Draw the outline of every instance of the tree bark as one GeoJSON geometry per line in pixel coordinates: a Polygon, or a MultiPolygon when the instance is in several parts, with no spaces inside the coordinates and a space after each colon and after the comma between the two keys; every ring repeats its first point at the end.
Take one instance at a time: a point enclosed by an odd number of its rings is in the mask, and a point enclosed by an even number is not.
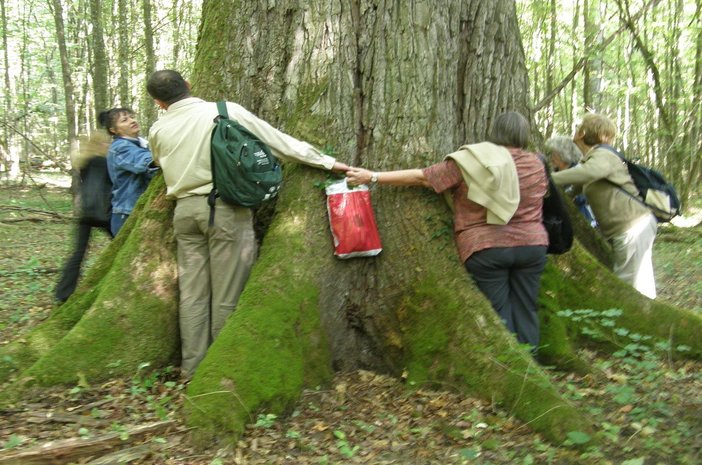
{"type": "Polygon", "coordinates": [[[103,33],[102,10],[102,0],[90,0],[90,15],[92,27],[92,40],[93,62],[92,76],[93,82],[94,106],[97,113],[108,109],[109,102],[108,95],[107,60],[103,33]]]}
{"type": "Polygon", "coordinates": [[[131,94],[129,82],[130,70],[129,52],[130,48],[129,23],[128,24],[129,10],[126,0],[117,0],[117,26],[118,40],[117,61],[119,65],[118,87],[119,105],[123,107],[131,108],[131,94]]]}
{"type": "Polygon", "coordinates": [[[20,161],[17,151],[13,149],[13,140],[12,131],[9,130],[12,112],[12,100],[11,95],[12,85],[10,77],[10,66],[8,40],[8,21],[5,0],[0,0],[0,19],[2,23],[2,30],[3,58],[4,70],[3,75],[6,92],[4,97],[3,106],[4,110],[2,118],[2,123],[4,128],[2,132],[3,136],[0,142],[0,155],[5,174],[11,180],[18,177],[20,169],[20,161]]]}
{"type": "MultiPolygon", "coordinates": [[[[154,42],[152,22],[152,15],[151,0],[142,0],[144,27],[145,70],[145,76],[149,76],[155,71],[156,65],[156,61],[154,49],[154,42]]],[[[157,115],[156,107],[152,99],[144,89],[142,92],[142,103],[144,123],[144,127],[150,127],[156,119],[157,115]]]]}
{"type": "Polygon", "coordinates": [[[602,44],[603,40],[602,25],[602,21],[600,13],[600,0],[584,0],[583,5],[584,31],[585,35],[584,40],[584,53],[587,58],[583,70],[584,75],[583,84],[583,103],[585,107],[596,111],[600,109],[601,96],[602,66],[603,61],[601,57],[602,44]]]}
{"type": "MultiPolygon", "coordinates": [[[[405,377],[410,387],[431,386],[488,397],[553,441],[562,442],[569,431],[592,431],[589,419],[560,395],[526,349],[519,346],[457,260],[451,235],[451,215],[443,200],[426,189],[382,187],[371,192],[384,248],[378,258],[334,259],[323,193],[312,187],[326,175],[307,167],[285,164],[285,184],[251,276],[238,305],[189,384],[186,414],[202,440],[215,436],[234,441],[260,410],[277,413],[291,410],[302,389],[327,383],[335,371],[362,368],[405,377]]],[[[193,81],[195,94],[209,99],[227,95],[296,137],[327,147],[342,160],[382,169],[426,166],[464,143],[483,140],[494,116],[509,108],[527,113],[526,72],[513,2],[496,0],[487,9],[481,1],[408,2],[403,8],[376,1],[311,2],[272,8],[250,1],[230,9],[228,1],[206,1],[193,81]]],[[[67,303],[31,334],[1,350],[0,376],[16,380],[4,393],[6,399],[30,391],[32,386],[74,382],[80,376],[98,380],[119,373],[132,373],[141,361],[159,365],[177,361],[175,270],[168,203],[160,179],[152,184],[125,227],[67,303]]],[[[549,260],[540,300],[544,360],[565,368],[588,370],[574,352],[583,337],[576,323],[557,314],[558,309],[623,309],[617,323],[629,329],[690,346],[689,356],[700,358],[702,318],[688,311],[647,299],[613,276],[588,250],[604,250],[589,227],[576,219],[579,241],[568,254],[549,260]]],[[[613,328],[604,326],[596,343],[606,349],[618,343],[613,328]]]]}
{"type": "Polygon", "coordinates": [[[72,76],[71,65],[69,59],[65,37],[65,31],[63,13],[63,6],[60,0],[51,0],[50,4],[54,18],[56,34],[61,64],[63,86],[64,88],[64,101],[66,116],[67,134],[67,141],[72,147],[76,140],[77,131],[76,126],[77,125],[75,111],[74,96],[73,94],[74,90],[72,76]]]}

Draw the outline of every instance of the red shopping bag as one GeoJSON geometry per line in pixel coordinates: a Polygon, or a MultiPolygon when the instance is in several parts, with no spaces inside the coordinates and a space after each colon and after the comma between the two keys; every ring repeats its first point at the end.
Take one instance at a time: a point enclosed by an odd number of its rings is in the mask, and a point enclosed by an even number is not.
{"type": "Polygon", "coordinates": [[[330,185],[326,188],[328,212],[335,250],[334,254],[340,258],[347,258],[379,255],[382,249],[381,243],[370,199],[370,193],[367,186],[363,185],[353,188],[348,187],[345,179],[330,185]]]}

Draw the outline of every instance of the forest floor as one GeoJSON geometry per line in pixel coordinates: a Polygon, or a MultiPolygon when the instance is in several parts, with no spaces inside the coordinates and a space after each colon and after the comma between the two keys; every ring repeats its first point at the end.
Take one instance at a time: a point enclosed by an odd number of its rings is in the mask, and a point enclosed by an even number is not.
{"type": "MultiPolygon", "coordinates": [[[[368,372],[340,373],[330,386],[304,392],[295,411],[284,419],[262,412],[255,416],[237,447],[193,448],[180,412],[187,396],[173,368],[153,370],[144,365],[133,376],[95,385],[83,383],[47,391],[42,397],[0,409],[0,465],[33,463],[211,465],[238,464],[382,464],[421,465],[437,464],[516,465],[549,464],[685,465],[702,464],[702,363],[695,361],[674,361],[649,349],[635,347],[614,356],[582,351],[596,369],[594,374],[582,376],[550,370],[553,379],[567,398],[590,415],[601,436],[598,442],[580,432],[573,432],[565,444],[551,444],[509,413],[490,402],[449,392],[409,388],[399,380],[368,372]]],[[[45,179],[26,187],[0,187],[0,346],[19,336],[44,319],[57,307],[51,292],[72,244],[71,201],[69,190],[45,179]]],[[[661,227],[653,252],[660,298],[702,313],[702,230],[699,213],[682,227],[661,227]]],[[[86,263],[88,267],[108,240],[104,234],[96,232],[86,263]]]]}

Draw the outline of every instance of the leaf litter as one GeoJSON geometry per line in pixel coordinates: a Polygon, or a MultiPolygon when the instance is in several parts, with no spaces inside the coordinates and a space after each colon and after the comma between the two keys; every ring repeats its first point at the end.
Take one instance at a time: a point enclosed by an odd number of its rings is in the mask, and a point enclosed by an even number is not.
{"type": "MultiPolygon", "coordinates": [[[[661,362],[652,370],[659,374],[646,379],[643,369],[595,352],[581,351],[599,370],[586,376],[551,371],[554,381],[572,402],[588,412],[603,439],[596,445],[587,445],[589,439],[576,433],[571,437],[586,444],[576,448],[550,444],[494,403],[450,392],[408,385],[400,379],[364,371],[337,374],[330,387],[304,391],[294,411],[281,416],[261,411],[235,446],[195,449],[188,440],[189,431],[181,414],[185,389],[175,370],[168,368],[94,385],[83,382],[74,387],[49,389],[33,399],[0,410],[0,464],[7,455],[69,440],[68,448],[82,443],[106,441],[103,449],[45,463],[205,465],[242,464],[422,464],[544,464],[689,465],[702,462],[702,365],[699,361],[661,362]]],[[[3,245],[0,249],[0,345],[42,321],[55,306],[51,292],[61,265],[70,246],[71,222],[3,224],[3,245]]],[[[660,287],[680,305],[698,309],[701,292],[680,280],[674,264],[681,260],[679,248],[668,244],[685,242],[684,264],[701,263],[702,245],[692,229],[666,232],[655,252],[656,269],[662,269],[660,287]]],[[[0,189],[0,204],[6,203],[6,196],[23,198],[30,194],[0,189]]],[[[94,237],[91,254],[97,254],[107,241],[94,237]]],[[[50,194],[66,197],[67,190],[50,194]]]]}

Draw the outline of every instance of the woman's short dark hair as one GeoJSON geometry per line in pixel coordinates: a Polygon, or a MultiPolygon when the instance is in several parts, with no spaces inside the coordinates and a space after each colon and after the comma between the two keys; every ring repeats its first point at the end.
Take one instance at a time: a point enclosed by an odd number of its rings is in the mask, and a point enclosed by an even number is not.
{"type": "Polygon", "coordinates": [[[151,97],[161,101],[169,105],[190,95],[190,90],[186,81],[177,71],[171,70],[160,70],[153,73],[149,78],[147,85],[147,90],[151,97]]]}
{"type": "Polygon", "coordinates": [[[511,111],[500,114],[497,116],[493,124],[491,132],[488,141],[495,144],[509,147],[524,148],[528,145],[530,136],[530,125],[528,121],[524,116],[517,112],[511,111]]]}
{"type": "Polygon", "coordinates": [[[98,122],[100,126],[106,129],[109,134],[114,135],[116,134],[110,129],[115,127],[116,121],[124,114],[134,115],[134,113],[131,109],[127,108],[112,108],[112,109],[104,111],[98,114],[98,122]]]}

